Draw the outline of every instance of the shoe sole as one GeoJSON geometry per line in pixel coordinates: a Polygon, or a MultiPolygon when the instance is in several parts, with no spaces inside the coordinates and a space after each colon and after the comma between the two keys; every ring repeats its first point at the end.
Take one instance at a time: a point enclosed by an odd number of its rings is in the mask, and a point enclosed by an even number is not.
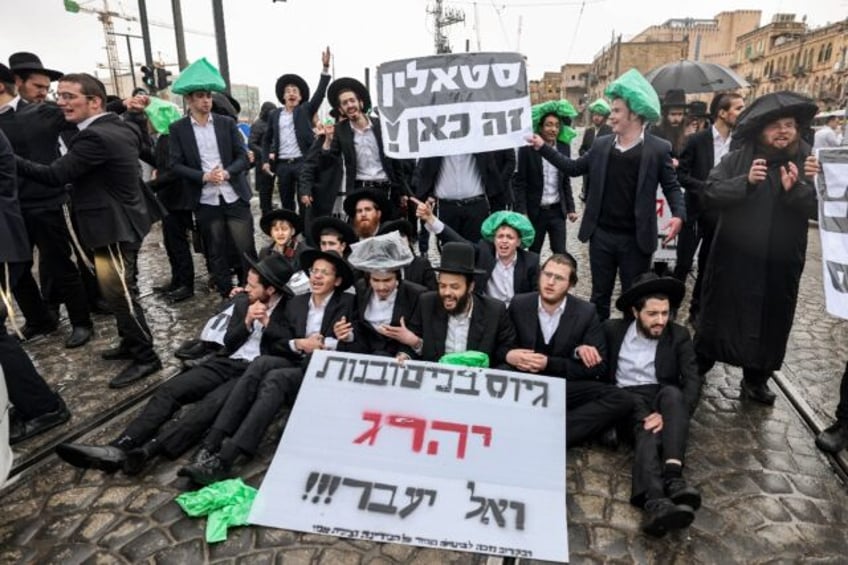
{"type": "Polygon", "coordinates": [[[698,510],[702,503],[700,494],[697,492],[684,492],[674,496],[670,497],[673,503],[677,505],[684,505],[689,507],[694,511],[698,510]]]}
{"type": "Polygon", "coordinates": [[[643,530],[646,534],[657,537],[662,537],[669,531],[681,529],[688,527],[694,520],[694,510],[688,508],[679,508],[654,520],[651,524],[646,525],[643,530]]]}
{"type": "Polygon", "coordinates": [[[62,460],[76,467],[86,469],[96,469],[111,473],[121,469],[123,462],[117,462],[105,461],[91,457],[75,449],[60,445],[56,447],[56,452],[62,460]]]}
{"type": "Polygon", "coordinates": [[[69,411],[66,417],[49,425],[18,437],[9,437],[9,445],[16,445],[31,438],[46,432],[54,428],[62,425],[68,422],[71,417],[69,411]]]}

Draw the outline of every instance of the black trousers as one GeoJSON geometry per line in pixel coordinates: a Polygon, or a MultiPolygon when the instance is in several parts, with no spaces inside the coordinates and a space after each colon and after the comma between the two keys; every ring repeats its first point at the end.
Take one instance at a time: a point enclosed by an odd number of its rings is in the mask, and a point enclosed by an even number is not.
{"type": "Polygon", "coordinates": [[[619,388],[611,384],[594,381],[573,380],[567,382],[566,387],[567,413],[566,426],[566,444],[569,448],[590,439],[604,431],[620,419],[629,417],[633,404],[631,396],[619,388]]]}
{"type": "Polygon", "coordinates": [[[295,197],[297,193],[297,186],[303,162],[302,158],[292,160],[277,160],[275,167],[281,206],[286,209],[295,210],[295,197]]]}
{"type": "Polygon", "coordinates": [[[704,272],[705,272],[711,249],[712,242],[716,227],[716,223],[714,219],[701,215],[698,220],[698,226],[697,228],[700,240],[700,248],[698,252],[698,269],[696,279],[694,284],[690,306],[690,313],[698,314],[700,310],[700,305],[704,272]]]}
{"type": "Polygon", "coordinates": [[[213,436],[226,438],[221,446],[209,446],[225,452],[228,443],[246,453],[255,454],[265,432],[275,416],[283,406],[289,406],[293,403],[303,377],[303,370],[282,357],[268,356],[260,356],[253,361],[235,385],[226,402],[212,425],[213,436]]]}
{"type": "Polygon", "coordinates": [[[171,283],[173,287],[186,286],[193,289],[195,276],[190,236],[193,226],[193,213],[189,210],[172,210],[162,219],[163,240],[171,271],[171,283]]]}
{"type": "Polygon", "coordinates": [[[250,265],[244,258],[244,254],[255,260],[257,259],[253,234],[253,219],[249,204],[239,199],[230,204],[225,203],[222,198],[220,204],[215,206],[201,204],[196,213],[196,218],[203,236],[209,270],[218,291],[223,297],[228,297],[233,286],[228,249],[228,235],[241,264],[241,270],[237,274],[239,283],[243,285],[250,265]]]}
{"type": "Polygon", "coordinates": [[[255,179],[255,185],[259,198],[260,208],[262,215],[266,214],[273,209],[273,199],[274,177],[272,174],[266,174],[259,165],[254,169],[255,179]]]}
{"type": "Polygon", "coordinates": [[[840,397],[836,412],[836,419],[844,424],[842,425],[848,425],[848,362],[846,362],[846,368],[841,380],[840,389],[840,397]]]}
{"type": "Polygon", "coordinates": [[[664,461],[675,458],[683,463],[689,428],[689,414],[683,398],[682,391],[677,387],[665,385],[641,385],[623,388],[630,395],[634,401],[633,422],[633,431],[635,444],[632,477],[632,488],[631,503],[642,508],[647,500],[665,497],[662,473],[664,461]],[[663,424],[662,430],[657,433],[645,430],[642,419],[654,411],[662,414],[663,424]]]}
{"type": "Polygon", "coordinates": [[[589,252],[592,281],[591,301],[596,307],[599,318],[603,321],[610,317],[610,304],[617,274],[619,278],[622,292],[628,290],[636,276],[650,270],[651,254],[644,254],[638,246],[635,234],[610,231],[597,226],[590,240],[589,252]]]}
{"type": "Polygon", "coordinates": [[[684,224],[677,238],[676,262],[673,274],[673,276],[684,283],[692,267],[699,240],[699,235],[696,222],[687,220],[684,224]]]}
{"type": "Polygon", "coordinates": [[[215,357],[207,362],[181,373],[160,385],[142,410],[125,429],[122,435],[129,436],[135,443],[140,445],[156,436],[162,426],[171,419],[182,406],[201,401],[220,386],[242,375],[249,364],[243,360],[234,360],[227,357],[215,357]]]}
{"type": "Polygon", "coordinates": [[[490,212],[488,201],[484,195],[478,198],[463,200],[439,199],[438,204],[438,218],[467,240],[476,244],[481,238],[480,227],[490,212]]]}
{"type": "Polygon", "coordinates": [[[548,235],[550,247],[553,253],[565,253],[566,249],[566,220],[559,202],[540,209],[538,215],[531,219],[536,232],[534,241],[530,247],[530,251],[539,253],[543,245],[546,233],[548,235]]]}
{"type": "Polygon", "coordinates": [[[140,302],[137,284],[137,256],[141,243],[119,243],[100,248],[94,250],[94,262],[96,275],[101,294],[108,304],[115,318],[122,347],[130,352],[135,362],[146,363],[156,360],[157,356],[153,349],[152,334],[147,324],[144,312],[140,302]]]}

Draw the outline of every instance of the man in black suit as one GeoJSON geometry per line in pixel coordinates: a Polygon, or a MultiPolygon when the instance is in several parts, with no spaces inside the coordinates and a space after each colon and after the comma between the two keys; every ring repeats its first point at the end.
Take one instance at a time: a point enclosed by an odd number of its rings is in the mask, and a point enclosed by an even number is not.
{"type": "Polygon", "coordinates": [[[64,74],[55,70],[45,68],[37,55],[29,52],[16,52],[9,56],[9,67],[15,76],[14,83],[22,99],[29,103],[34,104],[45,102],[51,82],[56,81],[64,74]]]}
{"type": "Polygon", "coordinates": [[[66,443],[57,446],[57,453],[63,460],[77,467],[114,471],[120,469],[129,474],[138,474],[148,460],[161,452],[174,459],[200,439],[214,419],[238,378],[244,373],[250,362],[262,355],[279,355],[283,353],[288,335],[283,321],[287,294],[285,287],[292,274],[291,268],[282,257],[273,255],[258,263],[252,262],[246,286],[234,299],[235,306],[224,339],[223,349],[210,359],[161,384],[145,406],[116,439],[106,446],[66,443]],[[190,404],[194,405],[178,420],[171,419],[182,407],[190,404]]]}
{"type": "MultiPolygon", "coordinates": [[[[591,124],[585,130],[581,144],[578,150],[578,156],[581,156],[588,152],[595,140],[605,135],[613,135],[611,126],[607,123],[607,119],[611,111],[609,104],[603,98],[599,98],[592,103],[589,107],[591,124]]],[[[585,202],[587,191],[589,184],[589,173],[583,175],[583,181],[580,198],[585,202]]]]}
{"type": "MultiPolygon", "coordinates": [[[[328,71],[330,60],[329,46],[322,54],[322,72],[317,89],[311,99],[308,85],[303,78],[295,74],[285,74],[279,77],[274,88],[278,99],[283,106],[270,112],[267,119],[267,127],[263,141],[262,162],[262,170],[267,174],[276,174],[282,207],[294,211],[299,177],[303,161],[314,141],[313,120],[323,101],[330,78],[328,71]]],[[[300,198],[301,206],[309,206],[308,199],[300,198]]]]}
{"type": "Polygon", "coordinates": [[[630,397],[610,383],[607,374],[607,347],[594,305],[568,293],[577,281],[577,261],[569,254],[553,254],[541,267],[539,291],[517,295],[510,304],[508,312],[516,331],[516,347],[507,353],[506,360],[511,369],[563,378],[567,379],[567,446],[572,447],[601,433],[621,418],[629,415],[632,405],[630,397]]]}
{"type": "Polygon", "coordinates": [[[663,243],[671,241],[681,229],[685,215],[683,196],[672,164],[670,143],[645,132],[646,124],[658,118],[659,102],[653,89],[634,68],[608,86],[607,91],[613,98],[610,120],[615,136],[605,136],[598,139],[587,153],[575,160],[568,159],[546,144],[540,136],[534,134],[532,144],[543,156],[569,176],[576,176],[590,172],[590,182],[586,205],[578,237],[583,242],[590,241],[590,263],[592,279],[592,299],[602,320],[609,318],[611,297],[617,273],[624,291],[628,289],[637,275],[649,269],[652,255],[657,246],[656,185],[661,185],[673,214],[663,243]],[[642,88],[635,88],[630,82],[644,83],[642,88]]]}
{"type": "MultiPolygon", "coordinates": [[[[488,354],[491,366],[496,367],[504,362],[507,352],[514,347],[515,330],[502,302],[488,297],[474,294],[474,277],[482,272],[474,266],[474,247],[468,243],[452,242],[444,244],[442,251],[437,292],[427,291],[420,296],[418,308],[406,328],[416,337],[412,346],[404,345],[397,356],[398,360],[413,358],[429,361],[439,361],[444,354],[468,351],[479,351],[488,354]]],[[[405,335],[399,340],[404,343],[413,342],[410,336],[405,335]]]]}
{"type": "MultiPolygon", "coordinates": [[[[569,177],[557,169],[530,147],[521,147],[518,152],[518,169],[514,179],[516,199],[515,208],[517,212],[526,213],[537,232],[529,251],[537,253],[541,251],[546,234],[549,236],[549,244],[552,252],[561,254],[566,252],[566,218],[573,223],[577,220],[577,216],[569,177]]],[[[540,117],[539,133],[546,143],[566,157],[570,157],[570,146],[558,140],[562,126],[570,126],[570,119],[561,117],[555,112],[550,112],[540,117]],[[562,120],[568,120],[567,124],[562,120]]]]}
{"type": "MultiPolygon", "coordinates": [[[[402,279],[424,287],[428,290],[437,290],[437,285],[436,276],[428,257],[423,255],[415,255],[410,263],[401,269],[402,279]]],[[[377,235],[383,235],[388,233],[397,232],[404,242],[407,244],[414,255],[413,243],[416,239],[415,230],[412,223],[405,219],[398,219],[381,224],[379,229],[377,235]]]]}
{"type": "Polygon", "coordinates": [[[687,219],[678,241],[677,262],[673,276],[684,281],[692,266],[694,254],[700,240],[700,249],[698,253],[698,271],[690,303],[690,320],[695,324],[699,312],[703,276],[709,255],[718,215],[716,210],[704,210],[701,205],[704,190],[709,173],[730,150],[731,135],[738,116],[745,108],[744,100],[741,95],[734,93],[720,93],[713,98],[711,105],[712,127],[696,132],[687,139],[681,155],[677,173],[681,185],[685,190],[685,199],[687,219]]]}
{"type": "Polygon", "coordinates": [[[143,309],[138,299],[136,260],[142,241],[150,227],[150,216],[142,193],[138,170],[140,140],[137,132],[125,125],[117,115],[104,112],[106,95],[102,85],[96,78],[83,73],[64,76],[59,82],[58,97],[67,122],[75,123],[80,131],[71,141],[66,154],[49,166],[18,158],[18,165],[22,175],[51,186],[63,186],[72,182],[71,201],[80,243],[93,251],[96,276],[102,294],[115,315],[121,342],[112,358],[133,360],[131,364],[109,382],[110,386],[116,388],[124,387],[159,370],[162,364],[153,349],[152,335],[147,325],[143,309]]]}
{"type": "Polygon", "coordinates": [[[251,125],[248,146],[253,153],[255,160],[261,164],[254,169],[255,188],[259,196],[261,214],[265,215],[272,210],[274,177],[269,168],[267,173],[262,167],[264,151],[263,145],[268,126],[268,118],[271,112],[277,108],[273,102],[267,101],[261,105],[259,116],[251,125]]]}
{"type": "MultiPolygon", "coordinates": [[[[70,418],[70,414],[61,397],[52,391],[36,369],[16,338],[8,334],[5,329],[7,314],[11,309],[10,289],[6,287],[6,276],[0,282],[0,295],[2,299],[0,306],[0,362],[10,401],[14,407],[10,420],[9,440],[12,445],[62,424],[70,418]]],[[[0,129],[0,242],[0,267],[6,274],[10,286],[14,285],[18,277],[28,269],[32,251],[27,235],[18,200],[15,159],[10,142],[0,129]]]]}
{"type": "Polygon", "coordinates": [[[239,286],[243,286],[249,266],[247,258],[255,260],[256,254],[253,236],[253,219],[250,207],[251,191],[246,178],[248,161],[241,134],[233,119],[220,115],[212,116],[212,95],[210,91],[195,90],[188,84],[185,99],[189,107],[189,115],[171,125],[169,145],[171,169],[181,178],[196,207],[195,216],[203,238],[210,273],[221,296],[228,297],[233,287],[230,265],[228,258],[227,231],[242,263],[238,276],[239,286]]]}
{"type": "Polygon", "coordinates": [[[682,475],[690,419],[698,403],[702,381],[698,373],[693,345],[688,332],[683,326],[670,322],[670,310],[678,308],[685,292],[684,284],[671,277],[661,277],[649,272],[637,277],[630,289],[622,294],[615,306],[628,316],[624,319],[607,320],[604,327],[609,354],[609,373],[619,387],[631,396],[633,403],[632,422],[635,445],[632,479],[631,503],[645,510],[647,515],[642,529],[650,535],[661,536],[670,530],[685,528],[694,520],[694,513],[701,505],[701,494],[693,487],[688,486],[682,475]]]}

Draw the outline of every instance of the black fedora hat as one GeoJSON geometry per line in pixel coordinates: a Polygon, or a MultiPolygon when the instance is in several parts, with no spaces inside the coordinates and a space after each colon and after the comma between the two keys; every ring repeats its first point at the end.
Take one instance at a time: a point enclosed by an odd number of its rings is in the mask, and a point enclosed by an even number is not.
{"type": "Polygon", "coordinates": [[[397,219],[381,224],[378,231],[377,235],[383,235],[394,231],[398,231],[408,239],[411,242],[416,236],[415,230],[411,222],[405,219],[397,219]]]}
{"type": "Polygon", "coordinates": [[[19,75],[25,72],[34,72],[48,76],[52,82],[61,78],[65,74],[59,71],[44,68],[39,57],[33,53],[27,52],[16,52],[9,56],[9,67],[14,73],[19,75]]]}
{"type": "Polygon", "coordinates": [[[662,108],[686,108],[687,104],[685,96],[685,91],[681,89],[671,89],[666,92],[662,101],[662,108]]]}
{"type": "Polygon", "coordinates": [[[297,86],[300,91],[301,98],[300,105],[309,100],[310,90],[305,80],[297,74],[284,74],[277,79],[275,87],[275,92],[278,100],[281,104],[285,104],[284,95],[284,90],[287,85],[292,85],[297,86]]]}
{"type": "Polygon", "coordinates": [[[276,220],[283,220],[291,224],[296,234],[302,233],[303,227],[303,222],[301,217],[293,211],[286,209],[276,209],[264,214],[260,219],[260,228],[265,234],[270,236],[271,227],[276,220]]]}
{"type": "Polygon", "coordinates": [[[779,91],[770,93],[759,97],[739,114],[733,135],[737,140],[757,136],[765,126],[779,119],[790,117],[797,119],[799,132],[808,126],[818,111],[818,107],[812,99],[799,93],[788,91],[779,91]]]}
{"type": "Polygon", "coordinates": [[[709,116],[708,110],[706,102],[697,100],[693,101],[689,104],[688,113],[690,117],[699,118],[705,118],[709,116]]]}
{"type": "Polygon", "coordinates": [[[343,202],[343,207],[346,213],[350,218],[354,217],[357,203],[361,200],[369,200],[373,202],[378,209],[384,213],[389,212],[389,201],[385,194],[375,190],[369,189],[360,189],[348,195],[343,202]]]}
{"type": "Polygon", "coordinates": [[[335,251],[321,251],[318,249],[305,249],[300,256],[300,264],[307,276],[315,261],[322,259],[330,262],[334,265],[336,272],[336,276],[341,276],[341,283],[338,288],[340,291],[344,291],[354,283],[354,274],[350,265],[335,251]]]}
{"type": "Polygon", "coordinates": [[[226,115],[238,120],[238,116],[241,110],[241,105],[237,100],[227,93],[216,92],[212,92],[212,96],[213,104],[212,111],[218,114],[226,115]]]}
{"type": "Polygon", "coordinates": [[[0,63],[0,82],[12,83],[16,82],[15,81],[14,73],[4,64],[0,63]]]}
{"type": "Polygon", "coordinates": [[[286,286],[294,272],[289,262],[279,254],[272,253],[260,261],[256,261],[245,254],[245,257],[252,269],[258,273],[277,290],[283,292],[287,291],[286,286]]]}
{"type": "Polygon", "coordinates": [[[338,218],[331,216],[323,216],[316,219],[311,223],[310,230],[310,235],[314,245],[319,246],[321,233],[326,229],[332,229],[340,233],[342,241],[350,245],[355,243],[358,239],[352,227],[346,222],[338,218]]]}
{"type": "Polygon", "coordinates": [[[476,268],[475,251],[472,244],[464,242],[450,242],[442,245],[441,256],[441,261],[439,266],[434,268],[435,271],[467,275],[474,275],[483,274],[486,272],[476,268]]]}
{"type": "Polygon", "coordinates": [[[678,308],[682,301],[685,291],[685,285],[680,281],[672,277],[661,277],[653,272],[646,272],[636,277],[631,287],[619,297],[616,303],[616,308],[623,312],[627,312],[635,303],[639,298],[651,294],[663,294],[668,296],[672,308],[678,308]]]}
{"type": "Polygon", "coordinates": [[[363,104],[363,108],[366,113],[372,107],[370,95],[364,84],[357,80],[351,77],[343,77],[333,81],[329,86],[327,90],[327,97],[331,107],[335,109],[339,107],[338,97],[341,92],[347,90],[352,90],[363,104]]]}

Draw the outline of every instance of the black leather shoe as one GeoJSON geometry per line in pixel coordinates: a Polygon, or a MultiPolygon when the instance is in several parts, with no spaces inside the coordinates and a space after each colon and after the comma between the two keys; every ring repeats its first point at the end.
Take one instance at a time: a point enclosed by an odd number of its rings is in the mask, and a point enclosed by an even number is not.
{"type": "Polygon", "coordinates": [[[645,505],[646,517],[641,529],[647,534],[652,536],[659,537],[664,536],[668,531],[686,528],[691,524],[695,517],[694,512],[690,506],[675,504],[668,498],[660,498],[647,501],[645,505]]]}
{"type": "Polygon", "coordinates": [[[105,299],[99,298],[93,303],[95,304],[90,304],[90,311],[92,314],[103,315],[109,315],[113,313],[111,307],[105,299]]]}
{"type": "Polygon", "coordinates": [[[217,482],[230,477],[230,466],[223,463],[218,455],[214,454],[202,463],[193,463],[180,469],[178,473],[179,476],[187,477],[197,484],[204,486],[217,482]]]}
{"type": "Polygon", "coordinates": [[[194,297],[194,292],[193,288],[186,286],[181,286],[168,293],[165,295],[167,299],[170,303],[177,303],[188,299],[194,297]]]}
{"type": "Polygon", "coordinates": [[[619,441],[616,428],[612,427],[606,430],[598,439],[598,444],[603,447],[615,451],[619,445],[619,441]]]}
{"type": "Polygon", "coordinates": [[[21,420],[16,417],[10,420],[9,441],[10,445],[13,445],[58,426],[66,422],[70,419],[70,414],[63,400],[59,399],[59,407],[52,411],[30,419],[25,421],[21,420]]]}
{"type": "Polygon", "coordinates": [[[190,339],[183,342],[174,353],[175,357],[182,360],[196,359],[202,357],[208,353],[208,347],[204,341],[197,339],[190,339]]]}
{"type": "Polygon", "coordinates": [[[686,481],[682,478],[676,478],[665,481],[665,493],[675,505],[685,505],[689,507],[694,511],[698,510],[701,505],[701,496],[698,490],[693,487],[688,485],[686,481]]]}
{"type": "Polygon", "coordinates": [[[58,320],[54,318],[50,323],[39,326],[34,326],[27,323],[20,330],[21,334],[23,337],[23,341],[29,341],[38,336],[51,334],[53,332],[58,328],[58,320]]]}
{"type": "Polygon", "coordinates": [[[837,422],[822,431],[816,438],[815,442],[818,448],[823,451],[834,454],[844,449],[848,448],[848,424],[837,422]]]}
{"type": "Polygon", "coordinates": [[[153,361],[145,363],[134,362],[127,367],[120,373],[109,382],[109,388],[123,388],[135,382],[156,372],[162,368],[161,362],[158,358],[153,361]]]}
{"type": "Polygon", "coordinates": [[[66,462],[76,467],[87,469],[91,468],[98,469],[108,472],[114,472],[121,468],[126,457],[126,453],[117,447],[109,445],[105,446],[88,445],[84,444],[63,443],[56,447],[56,453],[66,462]]]}
{"type": "Polygon", "coordinates": [[[125,347],[122,344],[117,347],[105,350],[100,353],[101,359],[106,360],[129,360],[133,359],[132,353],[125,347]]]}
{"type": "Polygon", "coordinates": [[[152,287],[153,292],[159,294],[166,294],[172,291],[178,287],[172,282],[166,285],[156,285],[152,287]]]}
{"type": "Polygon", "coordinates": [[[756,402],[769,406],[774,405],[776,398],[776,394],[770,390],[766,383],[752,383],[743,379],[741,383],[741,392],[743,397],[756,402]]]}
{"type": "Polygon", "coordinates": [[[92,328],[84,326],[74,326],[71,335],[65,340],[65,348],[71,349],[79,347],[87,343],[90,339],[92,335],[92,328]]]}

